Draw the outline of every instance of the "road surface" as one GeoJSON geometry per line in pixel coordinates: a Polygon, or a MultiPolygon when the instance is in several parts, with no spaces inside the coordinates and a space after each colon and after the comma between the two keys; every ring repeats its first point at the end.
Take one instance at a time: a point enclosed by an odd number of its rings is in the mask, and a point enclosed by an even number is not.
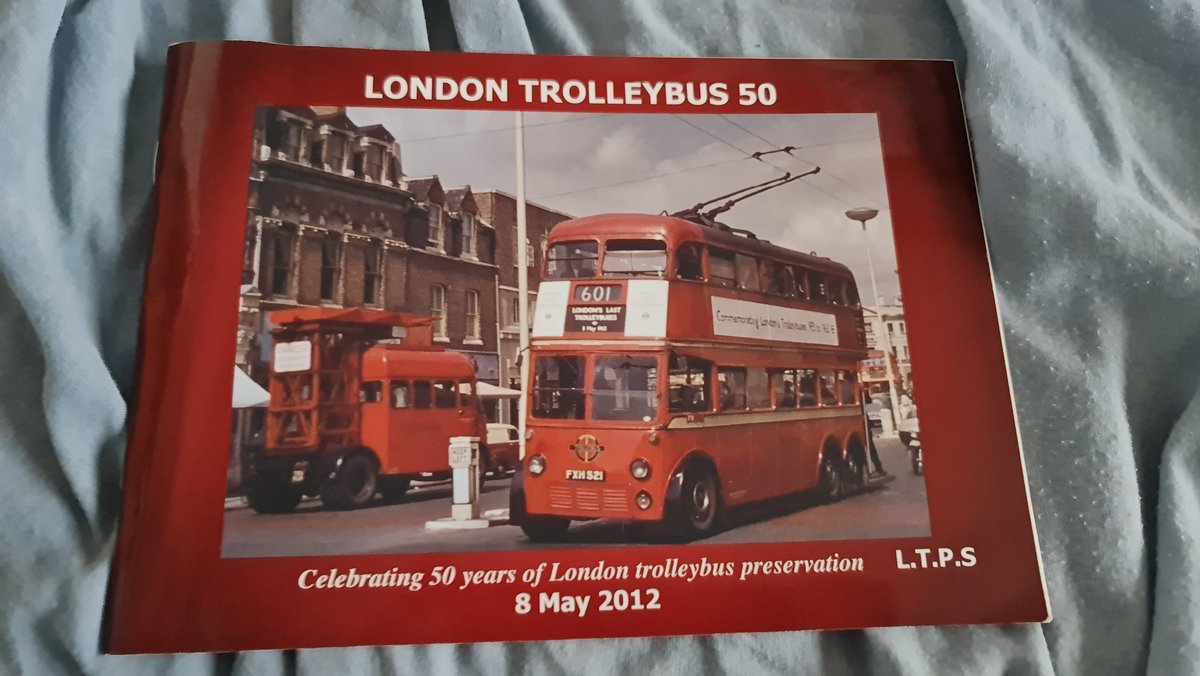
{"type": "MultiPolygon", "coordinates": [[[[506,550],[617,546],[653,541],[637,530],[609,521],[575,523],[560,544],[531,544],[517,526],[495,526],[487,529],[451,531],[425,529],[426,521],[450,516],[450,487],[448,483],[415,486],[400,504],[374,506],[355,511],[337,512],[324,510],[319,501],[306,501],[291,515],[260,515],[245,507],[225,511],[223,551],[224,557],[254,557],[506,550]]],[[[811,496],[791,496],[731,512],[725,529],[701,542],[707,544],[918,537],[930,535],[924,478],[910,474],[906,449],[895,439],[876,441],[883,463],[892,474],[890,479],[873,485],[862,493],[831,504],[817,504],[811,496]]],[[[488,481],[480,497],[483,510],[508,508],[508,479],[488,481]]]]}

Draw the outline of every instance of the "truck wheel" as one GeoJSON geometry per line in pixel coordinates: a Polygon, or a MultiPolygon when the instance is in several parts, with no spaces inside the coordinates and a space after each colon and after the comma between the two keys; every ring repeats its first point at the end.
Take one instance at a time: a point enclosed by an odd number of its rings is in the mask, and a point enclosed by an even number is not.
{"type": "Polygon", "coordinates": [[[525,515],[521,520],[520,525],[521,529],[530,540],[536,542],[551,542],[560,540],[569,528],[570,518],[539,515],[525,515]]]}
{"type": "Polygon", "coordinates": [[[720,507],[719,486],[716,474],[703,464],[692,461],[679,472],[674,480],[679,482],[679,493],[672,496],[674,505],[667,504],[673,523],[669,524],[675,536],[684,541],[691,541],[711,534],[715,528],[718,521],[720,507]]]}
{"type": "Polygon", "coordinates": [[[379,491],[386,502],[391,503],[398,503],[402,501],[410,487],[410,480],[391,477],[382,477],[378,479],[379,491]]]}
{"type": "Polygon", "coordinates": [[[249,505],[257,514],[280,514],[293,512],[301,499],[301,491],[284,481],[271,481],[262,480],[254,482],[249,488],[246,495],[249,505]]]}
{"type": "Polygon", "coordinates": [[[487,480],[487,474],[490,468],[490,460],[486,449],[481,449],[479,454],[477,471],[478,477],[478,492],[482,493],[485,484],[487,480]]]}
{"type": "Polygon", "coordinates": [[[355,509],[365,506],[373,499],[378,487],[378,468],[372,459],[364,455],[354,455],[343,461],[334,479],[325,484],[322,488],[320,494],[321,501],[327,508],[340,510],[355,509]]]}

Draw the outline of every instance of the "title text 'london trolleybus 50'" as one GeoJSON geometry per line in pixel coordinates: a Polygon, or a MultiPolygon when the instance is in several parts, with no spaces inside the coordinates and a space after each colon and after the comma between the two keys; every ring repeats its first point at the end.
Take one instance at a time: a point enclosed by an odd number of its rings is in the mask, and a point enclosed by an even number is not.
{"type": "Polygon", "coordinates": [[[832,499],[865,482],[866,443],[857,373],[867,350],[858,291],[850,269],[829,259],[781,248],[700,215],[689,217],[613,214],[564,221],[551,232],[532,330],[526,458],[511,490],[512,517],[531,538],[541,540],[559,537],[576,518],[664,523],[680,537],[695,538],[711,532],[726,507],[816,488],[832,499]]]}

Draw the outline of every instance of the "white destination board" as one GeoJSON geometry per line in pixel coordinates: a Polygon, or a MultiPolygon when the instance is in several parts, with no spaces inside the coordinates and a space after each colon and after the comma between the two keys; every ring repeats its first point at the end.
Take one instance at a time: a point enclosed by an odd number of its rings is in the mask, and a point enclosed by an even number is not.
{"type": "Polygon", "coordinates": [[[831,314],[783,307],[760,303],[717,297],[712,297],[711,302],[714,335],[825,345],[835,345],[839,344],[836,318],[831,314]]]}
{"type": "Polygon", "coordinates": [[[531,333],[533,337],[559,337],[563,336],[570,289],[570,281],[547,281],[540,284],[538,290],[538,295],[531,333]]]}
{"type": "Polygon", "coordinates": [[[311,369],[312,359],[312,344],[308,341],[295,341],[291,342],[275,343],[273,357],[273,368],[276,373],[282,373],[306,371],[311,369]]]}
{"type": "Polygon", "coordinates": [[[630,280],[627,285],[625,336],[662,338],[666,336],[667,301],[668,297],[668,282],[664,280],[630,280]]]}

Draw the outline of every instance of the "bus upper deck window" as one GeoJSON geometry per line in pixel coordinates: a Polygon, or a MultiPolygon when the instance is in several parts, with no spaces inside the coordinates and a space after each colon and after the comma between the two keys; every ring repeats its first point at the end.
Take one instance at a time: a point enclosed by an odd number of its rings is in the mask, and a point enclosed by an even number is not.
{"type": "Polygon", "coordinates": [[[844,305],[844,292],[842,280],[832,277],[828,278],[828,297],[829,302],[835,305],[844,305]]]}
{"type": "Polygon", "coordinates": [[[810,299],[809,288],[809,278],[806,270],[802,268],[796,267],[791,269],[795,287],[795,296],[802,299],[810,299]]]}
{"type": "Polygon", "coordinates": [[[775,261],[769,260],[762,260],[762,269],[763,291],[772,294],[781,294],[785,293],[786,285],[784,270],[784,266],[775,261]]]}
{"type": "Polygon", "coordinates": [[[631,420],[649,422],[657,418],[657,377],[658,371],[657,358],[649,356],[636,356],[622,355],[596,357],[593,372],[592,407],[592,418],[600,420],[631,420]]]}
{"type": "Polygon", "coordinates": [[[720,404],[721,410],[744,410],[746,406],[746,370],[742,368],[731,368],[725,367],[718,370],[718,381],[720,396],[720,404]]]}
{"type": "Polygon", "coordinates": [[[712,283],[725,288],[735,288],[737,284],[737,277],[735,269],[735,257],[733,253],[718,249],[709,248],[709,279],[712,283]]]}
{"type": "Polygon", "coordinates": [[[594,241],[581,241],[557,243],[549,247],[547,254],[547,277],[551,279],[579,279],[594,278],[597,271],[598,243],[594,241]]]}
{"type": "Polygon", "coordinates": [[[668,411],[672,413],[710,411],[712,407],[710,398],[709,377],[711,370],[711,362],[693,358],[677,358],[672,360],[668,384],[668,411]]]}
{"type": "Polygon", "coordinates": [[[821,274],[810,272],[808,276],[809,288],[809,299],[819,302],[829,302],[829,294],[825,276],[821,274]]]}
{"type": "Polygon", "coordinates": [[[861,301],[856,285],[853,281],[847,281],[845,285],[846,299],[847,305],[854,307],[860,307],[861,301]]]}
{"type": "Polygon", "coordinates": [[[699,244],[688,242],[677,247],[675,254],[675,274],[678,279],[697,281],[704,281],[702,261],[702,249],[699,244]]]}
{"type": "Polygon", "coordinates": [[[583,375],[584,357],[573,355],[539,356],[534,363],[533,409],[532,416],[540,418],[563,419],[582,419],[584,415],[584,384],[583,375]]]}
{"type": "Polygon", "coordinates": [[[736,269],[737,287],[744,290],[754,291],[758,291],[760,288],[758,276],[758,263],[756,258],[746,255],[736,254],[736,269]]]}
{"type": "Polygon", "coordinates": [[[611,240],[606,243],[602,274],[607,277],[641,276],[662,277],[665,273],[667,256],[665,243],[657,240],[611,240]]]}

